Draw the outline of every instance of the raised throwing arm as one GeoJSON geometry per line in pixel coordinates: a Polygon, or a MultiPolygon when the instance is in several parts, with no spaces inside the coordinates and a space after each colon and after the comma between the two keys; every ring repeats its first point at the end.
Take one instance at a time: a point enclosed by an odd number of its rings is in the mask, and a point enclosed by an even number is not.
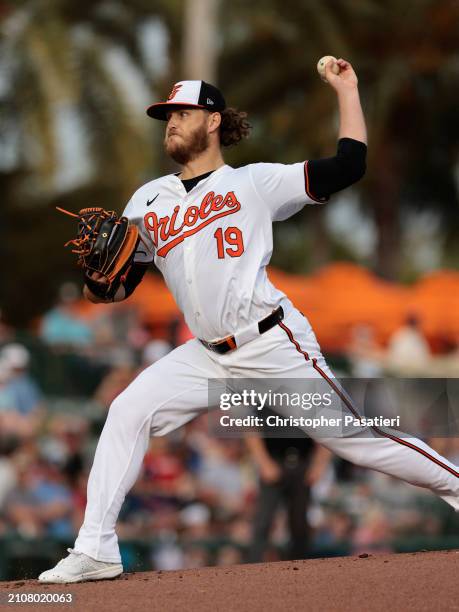
{"type": "Polygon", "coordinates": [[[362,178],[366,170],[367,132],[358,89],[358,79],[350,63],[343,59],[338,59],[337,63],[340,69],[339,74],[335,74],[332,69],[332,62],[327,63],[325,70],[326,79],[337,95],[339,108],[339,129],[337,151],[334,157],[306,161],[307,185],[308,196],[323,203],[328,199],[330,195],[348,187],[362,178]]]}

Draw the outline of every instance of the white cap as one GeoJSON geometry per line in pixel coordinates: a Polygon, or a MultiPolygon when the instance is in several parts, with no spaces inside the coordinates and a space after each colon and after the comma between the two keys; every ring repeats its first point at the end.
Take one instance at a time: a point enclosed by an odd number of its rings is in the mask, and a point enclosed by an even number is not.
{"type": "Polygon", "coordinates": [[[161,120],[167,120],[167,114],[173,107],[182,106],[204,109],[214,112],[222,112],[226,107],[226,102],[220,90],[216,87],[204,81],[198,80],[188,80],[175,83],[166,101],[153,104],[147,108],[146,112],[150,117],[161,120]]]}
{"type": "Polygon", "coordinates": [[[18,343],[11,343],[3,348],[0,354],[1,360],[11,368],[18,369],[22,369],[27,367],[29,363],[30,359],[30,354],[28,350],[22,345],[18,343]]]}

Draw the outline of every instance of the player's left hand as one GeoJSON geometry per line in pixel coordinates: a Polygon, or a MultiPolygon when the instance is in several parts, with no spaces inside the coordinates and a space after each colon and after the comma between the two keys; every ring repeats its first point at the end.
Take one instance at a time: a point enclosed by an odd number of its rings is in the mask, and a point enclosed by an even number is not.
{"type": "MultiPolygon", "coordinates": [[[[115,301],[121,288],[124,275],[130,269],[140,237],[137,227],[129,222],[127,217],[120,217],[113,211],[108,211],[100,207],[90,207],[80,210],[78,214],[57,207],[58,210],[78,219],[77,237],[70,240],[64,246],[72,246],[72,252],[78,255],[78,265],[83,268],[85,285],[84,294],[87,299],[96,303],[106,303],[115,301]]],[[[126,295],[123,288],[122,295],[126,295]]]]}
{"type": "Polygon", "coordinates": [[[338,93],[348,90],[356,90],[358,83],[358,78],[351,64],[347,61],[341,58],[336,61],[340,69],[339,74],[335,74],[332,70],[332,62],[328,62],[325,67],[325,75],[328,82],[338,93]]]}

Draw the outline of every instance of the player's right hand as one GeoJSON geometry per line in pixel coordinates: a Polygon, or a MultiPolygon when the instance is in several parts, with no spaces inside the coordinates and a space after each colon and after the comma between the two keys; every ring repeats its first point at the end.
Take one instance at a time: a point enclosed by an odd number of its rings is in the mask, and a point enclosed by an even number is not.
{"type": "Polygon", "coordinates": [[[339,74],[335,74],[332,70],[332,62],[328,62],[325,67],[325,76],[328,82],[338,93],[347,90],[351,90],[357,88],[358,82],[357,76],[351,64],[347,61],[341,58],[336,60],[340,70],[339,74]]]}

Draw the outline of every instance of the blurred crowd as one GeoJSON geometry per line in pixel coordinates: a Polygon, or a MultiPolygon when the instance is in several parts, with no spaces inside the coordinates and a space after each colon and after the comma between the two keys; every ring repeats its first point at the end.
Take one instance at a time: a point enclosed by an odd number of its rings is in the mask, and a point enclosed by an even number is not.
{"type": "MultiPolygon", "coordinates": [[[[301,510],[306,525],[304,555],[308,557],[422,548],[434,540],[437,547],[447,547],[459,525],[454,513],[432,494],[377,473],[358,468],[334,457],[310,454],[299,457],[294,443],[279,455],[267,445],[263,461],[250,440],[217,438],[212,433],[207,413],[169,436],[152,439],[140,476],[123,505],[118,526],[125,568],[136,568],[136,544],[142,545],[149,568],[175,569],[287,558],[291,555],[291,510],[280,493],[267,528],[266,544],[253,553],[261,511],[257,502],[264,485],[270,486],[284,477],[287,469],[294,469],[303,496],[301,510]]],[[[84,517],[86,485],[95,447],[111,401],[140,372],[190,336],[182,320],[157,328],[145,325],[128,309],[107,308],[101,316],[88,320],[75,307],[80,293],[74,285],[63,286],[58,304],[43,317],[33,334],[24,338],[0,321],[0,541],[7,538],[29,542],[53,540],[71,546],[84,517]]],[[[384,348],[376,345],[369,329],[363,325],[354,332],[347,356],[340,356],[340,371],[360,377],[376,377],[388,372],[427,372],[433,359],[416,317],[411,317],[384,348]]],[[[459,439],[443,438],[429,442],[451,461],[459,463],[459,439]]],[[[451,372],[458,355],[448,354],[444,376],[451,372]]]]}

